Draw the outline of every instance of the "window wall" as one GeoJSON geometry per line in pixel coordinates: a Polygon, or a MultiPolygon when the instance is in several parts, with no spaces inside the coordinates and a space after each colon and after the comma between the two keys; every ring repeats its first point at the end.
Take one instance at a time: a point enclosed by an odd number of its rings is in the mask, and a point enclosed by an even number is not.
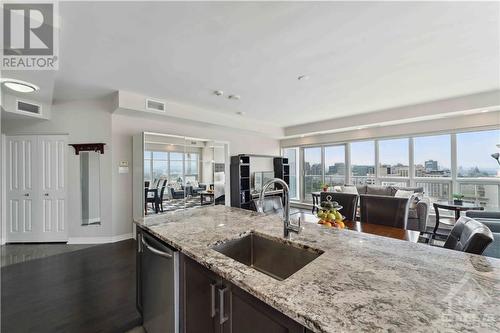
{"type": "Polygon", "coordinates": [[[351,171],[351,183],[355,185],[375,184],[375,141],[361,141],[357,142],[352,142],[350,145],[351,171]]]}
{"type": "Polygon", "coordinates": [[[198,180],[199,176],[200,154],[196,153],[170,152],[158,151],[144,151],[144,176],[145,180],[153,181],[161,177],[166,178],[171,182],[181,182],[184,174],[185,178],[184,181],[193,180],[198,180]]]}
{"type": "Polygon", "coordinates": [[[337,146],[330,146],[324,147],[324,184],[327,184],[328,186],[343,185],[345,182],[346,169],[345,156],[345,145],[339,145],[337,146]]]}
{"type": "Polygon", "coordinates": [[[451,200],[454,193],[462,193],[466,200],[476,202],[487,208],[498,208],[500,200],[500,164],[491,155],[500,151],[500,129],[481,131],[427,135],[375,140],[347,142],[339,144],[310,147],[301,147],[287,148],[296,151],[296,166],[304,178],[296,184],[303,182],[304,187],[295,198],[308,203],[312,200],[310,193],[321,189],[323,182],[330,185],[343,184],[368,184],[423,187],[425,193],[432,201],[451,200]]]}
{"type": "Polygon", "coordinates": [[[323,182],[322,177],[322,147],[314,147],[310,148],[303,148],[304,162],[303,166],[304,170],[304,193],[306,201],[312,201],[311,192],[319,191],[323,182]]]}
{"type": "Polygon", "coordinates": [[[401,177],[408,178],[409,174],[409,138],[401,138],[403,139],[381,140],[378,142],[379,146],[379,164],[378,168],[380,177],[401,177]]]}

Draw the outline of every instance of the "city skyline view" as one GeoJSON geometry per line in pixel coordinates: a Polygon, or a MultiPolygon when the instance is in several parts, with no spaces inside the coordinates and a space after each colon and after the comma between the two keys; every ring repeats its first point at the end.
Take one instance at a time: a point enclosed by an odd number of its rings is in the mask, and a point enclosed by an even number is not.
{"type": "MultiPolygon", "coordinates": [[[[462,133],[457,133],[457,167],[458,175],[462,177],[496,177],[499,165],[490,155],[498,150],[496,144],[500,144],[500,130],[489,131],[462,133]],[[477,149],[479,145],[485,149],[477,149]]],[[[415,166],[425,168],[426,161],[437,161],[436,171],[451,171],[451,138],[449,134],[414,138],[414,158],[415,166]]],[[[409,166],[409,152],[408,148],[409,142],[409,138],[379,140],[379,167],[392,166],[409,166]]],[[[360,141],[351,143],[351,168],[354,175],[363,175],[354,173],[356,169],[360,170],[375,166],[374,141],[360,141]]],[[[345,164],[345,153],[343,145],[325,147],[324,163],[325,167],[325,174],[344,174],[338,172],[339,168],[330,168],[336,165],[345,164]]],[[[321,147],[312,147],[304,149],[305,171],[315,175],[321,174],[321,147]]]]}

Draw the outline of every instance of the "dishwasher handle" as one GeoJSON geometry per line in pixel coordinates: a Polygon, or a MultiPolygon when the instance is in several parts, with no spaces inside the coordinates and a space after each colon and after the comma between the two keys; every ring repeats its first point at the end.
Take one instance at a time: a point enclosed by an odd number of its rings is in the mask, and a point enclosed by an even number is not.
{"type": "Polygon", "coordinates": [[[144,236],[142,236],[141,239],[142,244],[150,251],[155,254],[163,257],[168,259],[172,259],[173,257],[171,254],[161,251],[151,246],[146,240],[144,236]]]}

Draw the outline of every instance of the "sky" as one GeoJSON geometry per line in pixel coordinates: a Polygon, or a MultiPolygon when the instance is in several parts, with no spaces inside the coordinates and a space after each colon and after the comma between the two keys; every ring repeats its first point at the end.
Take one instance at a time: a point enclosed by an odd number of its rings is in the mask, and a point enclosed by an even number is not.
{"type": "MultiPolygon", "coordinates": [[[[498,163],[490,155],[500,151],[495,145],[500,144],[500,130],[489,131],[462,133],[457,134],[457,151],[458,165],[464,168],[469,168],[477,166],[480,168],[495,169],[499,167],[498,163]]],[[[451,162],[451,137],[448,133],[447,135],[440,135],[415,138],[415,164],[423,164],[427,160],[437,160],[440,168],[450,168],[451,162]]],[[[384,164],[393,164],[402,163],[408,166],[408,139],[404,138],[403,139],[383,140],[379,141],[380,162],[384,164]]],[[[351,160],[352,165],[374,165],[374,141],[351,142],[351,160]]],[[[325,165],[332,165],[337,162],[344,162],[344,152],[343,147],[338,147],[327,148],[327,153],[325,156],[325,165]]],[[[305,160],[313,164],[321,162],[321,152],[320,148],[305,148],[305,160]]]]}

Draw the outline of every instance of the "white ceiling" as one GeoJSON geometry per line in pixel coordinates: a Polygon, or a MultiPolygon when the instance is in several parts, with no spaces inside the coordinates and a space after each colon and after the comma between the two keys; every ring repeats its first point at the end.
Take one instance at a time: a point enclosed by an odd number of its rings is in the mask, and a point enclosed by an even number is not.
{"type": "Polygon", "coordinates": [[[53,99],[64,100],[101,97],[118,90],[125,90],[234,115],[235,111],[243,111],[246,117],[282,127],[475,93],[500,88],[500,3],[496,2],[363,2],[323,2],[319,3],[277,2],[269,3],[209,2],[62,2],[60,6],[60,65],[54,81],[47,81],[48,89],[54,85],[53,99]],[[212,95],[214,89],[241,95],[241,100],[235,101],[212,95]],[[311,76],[308,81],[298,81],[297,77],[303,74],[311,76]]]}

